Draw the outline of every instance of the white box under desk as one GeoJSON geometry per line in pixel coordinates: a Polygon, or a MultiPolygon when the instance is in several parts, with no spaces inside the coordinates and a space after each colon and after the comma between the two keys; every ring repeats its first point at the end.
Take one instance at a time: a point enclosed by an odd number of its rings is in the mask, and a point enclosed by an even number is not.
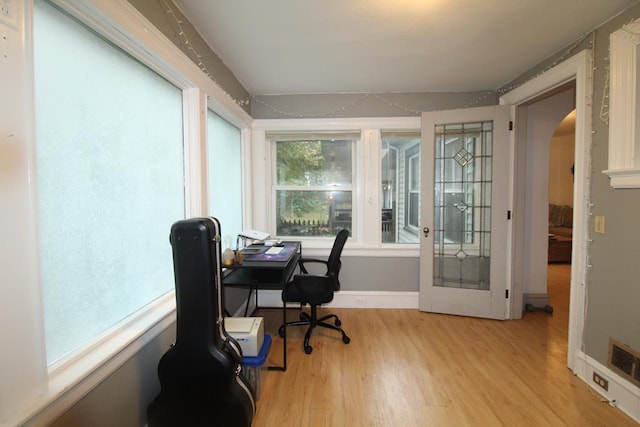
{"type": "Polygon", "coordinates": [[[263,343],[264,337],[264,323],[262,317],[225,317],[225,330],[237,341],[241,348],[244,356],[250,357],[254,357],[258,355],[263,343]]]}

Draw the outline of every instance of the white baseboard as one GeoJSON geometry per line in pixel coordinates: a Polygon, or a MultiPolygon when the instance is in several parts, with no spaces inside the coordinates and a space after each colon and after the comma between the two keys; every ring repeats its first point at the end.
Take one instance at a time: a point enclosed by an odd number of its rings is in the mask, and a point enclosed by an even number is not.
{"type": "MultiPolygon", "coordinates": [[[[418,309],[419,292],[399,292],[377,291],[341,291],[334,294],[334,298],[332,302],[323,306],[327,307],[342,308],[389,308],[412,309],[418,309]]],[[[281,300],[281,291],[266,290],[262,290],[258,292],[259,305],[265,307],[280,307],[282,303],[281,300]]]]}
{"type": "Polygon", "coordinates": [[[574,373],[607,400],[611,406],[617,407],[636,421],[640,423],[640,388],[632,384],[601,363],[581,352],[580,351],[576,357],[574,373]],[[601,377],[608,381],[608,390],[605,390],[593,380],[593,375],[595,371],[601,377]]]}

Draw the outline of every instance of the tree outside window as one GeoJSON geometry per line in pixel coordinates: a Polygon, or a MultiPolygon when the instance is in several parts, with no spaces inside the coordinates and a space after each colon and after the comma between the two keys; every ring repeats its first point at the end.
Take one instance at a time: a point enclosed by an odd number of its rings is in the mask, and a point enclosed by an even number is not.
{"type": "Polygon", "coordinates": [[[354,139],[318,138],[296,138],[289,140],[275,140],[276,163],[275,172],[276,232],[278,236],[313,236],[324,237],[335,236],[341,228],[352,230],[353,205],[352,196],[354,139]]]}

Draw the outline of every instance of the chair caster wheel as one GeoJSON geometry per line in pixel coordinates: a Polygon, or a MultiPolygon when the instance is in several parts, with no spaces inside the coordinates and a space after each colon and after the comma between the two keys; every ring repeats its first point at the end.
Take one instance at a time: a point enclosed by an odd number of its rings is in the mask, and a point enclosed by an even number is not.
{"type": "Polygon", "coordinates": [[[342,338],[342,339],[345,344],[349,344],[351,340],[350,339],[347,335],[344,335],[342,338]]]}
{"type": "Polygon", "coordinates": [[[336,318],[335,322],[335,326],[338,327],[340,327],[342,323],[341,322],[340,320],[336,318]]]}
{"type": "Polygon", "coordinates": [[[307,346],[304,346],[304,350],[306,354],[311,354],[312,350],[313,352],[313,347],[309,345],[305,345],[307,346]]]}

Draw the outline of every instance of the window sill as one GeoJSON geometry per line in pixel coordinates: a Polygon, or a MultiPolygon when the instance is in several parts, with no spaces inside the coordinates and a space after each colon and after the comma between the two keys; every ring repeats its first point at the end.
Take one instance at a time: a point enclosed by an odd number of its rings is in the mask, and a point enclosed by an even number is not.
{"type": "Polygon", "coordinates": [[[16,424],[29,423],[40,425],[47,425],[87,394],[176,321],[175,293],[171,291],[156,300],[136,315],[127,319],[103,335],[99,341],[90,346],[80,349],[74,354],[55,364],[50,367],[48,387],[31,406],[31,414],[23,414],[26,418],[16,424]]]}
{"type": "MultiPolygon", "coordinates": [[[[342,252],[342,256],[349,257],[387,257],[391,258],[398,257],[419,257],[419,246],[416,244],[387,244],[383,246],[377,247],[351,246],[347,245],[342,252]]],[[[303,242],[302,250],[303,256],[308,256],[312,257],[317,256],[328,256],[332,246],[324,247],[305,246],[303,242]]]]}

